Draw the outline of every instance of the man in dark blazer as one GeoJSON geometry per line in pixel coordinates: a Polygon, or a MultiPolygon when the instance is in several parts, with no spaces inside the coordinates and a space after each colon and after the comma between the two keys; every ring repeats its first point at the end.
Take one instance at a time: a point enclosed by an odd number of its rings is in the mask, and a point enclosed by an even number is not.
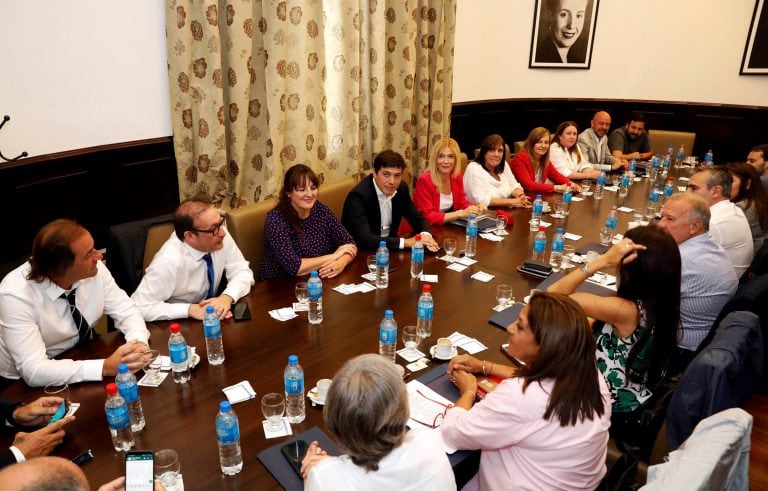
{"type": "Polygon", "coordinates": [[[383,239],[386,243],[389,250],[409,248],[415,243],[415,237],[401,238],[397,235],[402,219],[406,219],[416,233],[421,233],[423,246],[434,252],[439,248],[429,231],[429,225],[411,200],[407,185],[402,182],[402,175],[405,168],[405,161],[401,155],[391,150],[385,150],[377,155],[373,162],[374,172],[361,181],[348,195],[345,201],[342,216],[342,223],[351,234],[361,249],[375,250],[383,239]]]}
{"type": "MultiPolygon", "coordinates": [[[[20,432],[16,433],[13,444],[10,448],[0,451],[0,468],[31,458],[49,454],[63,439],[65,433],[62,427],[75,419],[75,416],[68,416],[56,422],[45,426],[33,432],[20,432]]],[[[11,426],[16,428],[20,425],[27,426],[38,426],[47,423],[63,401],[60,397],[49,396],[40,398],[29,404],[25,405],[15,402],[0,400],[0,423],[7,428],[11,426]]]]}

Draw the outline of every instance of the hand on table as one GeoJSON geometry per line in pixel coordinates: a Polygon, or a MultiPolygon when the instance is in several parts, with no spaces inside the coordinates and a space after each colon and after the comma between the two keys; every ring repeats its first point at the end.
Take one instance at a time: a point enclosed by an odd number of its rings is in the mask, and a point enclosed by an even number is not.
{"type": "Polygon", "coordinates": [[[59,444],[63,441],[65,434],[63,426],[74,420],[75,416],[69,416],[33,432],[20,432],[15,435],[13,445],[20,450],[26,459],[47,455],[59,444]]]}
{"type": "Polygon", "coordinates": [[[344,269],[347,263],[346,263],[341,259],[335,259],[325,263],[318,269],[318,273],[321,278],[332,278],[338,276],[344,269]]]}
{"type": "Polygon", "coordinates": [[[20,425],[31,426],[41,425],[47,423],[63,401],[63,398],[56,396],[48,396],[39,398],[31,403],[17,407],[13,413],[13,420],[20,425]]]}
{"type": "Polygon", "coordinates": [[[214,311],[220,319],[228,319],[232,317],[231,307],[234,301],[229,295],[223,294],[222,295],[204,300],[199,303],[200,307],[205,310],[206,306],[211,305],[214,307],[214,311]]]}
{"type": "Polygon", "coordinates": [[[317,441],[312,441],[302,462],[301,470],[301,474],[304,479],[307,479],[309,470],[321,460],[328,457],[328,453],[320,448],[317,441]]]}
{"type": "Polygon", "coordinates": [[[448,365],[447,371],[450,377],[454,370],[458,370],[473,373],[478,373],[482,371],[482,361],[468,354],[462,354],[451,359],[448,365]]]}
{"type": "Polygon", "coordinates": [[[117,373],[117,367],[121,364],[125,363],[132,372],[144,367],[143,355],[150,349],[143,341],[132,340],[117,348],[114,353],[104,360],[102,371],[102,376],[115,376],[117,373]]]}

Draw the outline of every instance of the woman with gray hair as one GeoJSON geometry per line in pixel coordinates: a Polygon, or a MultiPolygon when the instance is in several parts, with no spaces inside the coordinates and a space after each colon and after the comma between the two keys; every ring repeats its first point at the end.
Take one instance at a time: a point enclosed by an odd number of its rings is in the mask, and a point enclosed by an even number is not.
{"type": "Polygon", "coordinates": [[[305,490],[413,489],[442,491],[457,489],[454,476],[438,432],[417,428],[406,431],[406,424],[409,418],[408,394],[400,375],[391,362],[377,354],[367,354],[348,360],[335,376],[327,394],[323,414],[327,426],[347,454],[340,457],[327,456],[315,440],[309,447],[301,469],[305,482],[305,490]]]}

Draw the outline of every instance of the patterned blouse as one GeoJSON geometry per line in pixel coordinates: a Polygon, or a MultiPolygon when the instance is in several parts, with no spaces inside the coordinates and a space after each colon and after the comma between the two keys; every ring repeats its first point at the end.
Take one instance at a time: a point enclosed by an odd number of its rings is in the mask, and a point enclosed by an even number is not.
{"type": "Polygon", "coordinates": [[[309,217],[299,221],[301,237],[297,236],[290,224],[276,208],[272,210],[266,215],[264,230],[265,251],[259,266],[259,279],[263,280],[281,276],[295,276],[300,266],[302,258],[311,258],[333,253],[340,245],[355,242],[352,237],[329,208],[318,201],[312,208],[309,217]]]}
{"type": "Polygon", "coordinates": [[[628,337],[620,338],[610,324],[605,324],[601,331],[597,333],[596,342],[596,356],[599,370],[603,375],[611,393],[613,413],[624,413],[633,411],[651,397],[652,393],[645,385],[628,380],[626,364],[631,349],[646,329],[645,311],[638,305],[640,319],[637,328],[628,337]]]}

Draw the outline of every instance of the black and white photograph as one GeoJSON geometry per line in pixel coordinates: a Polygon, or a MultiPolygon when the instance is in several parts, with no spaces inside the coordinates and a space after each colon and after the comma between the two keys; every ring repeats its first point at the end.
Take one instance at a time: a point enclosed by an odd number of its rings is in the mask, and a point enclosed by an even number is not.
{"type": "Polygon", "coordinates": [[[764,0],[757,0],[751,22],[748,36],[741,67],[740,74],[768,74],[768,3],[764,0]]]}
{"type": "Polygon", "coordinates": [[[529,66],[531,68],[569,68],[588,69],[590,66],[599,0],[536,0],[529,66]]]}

